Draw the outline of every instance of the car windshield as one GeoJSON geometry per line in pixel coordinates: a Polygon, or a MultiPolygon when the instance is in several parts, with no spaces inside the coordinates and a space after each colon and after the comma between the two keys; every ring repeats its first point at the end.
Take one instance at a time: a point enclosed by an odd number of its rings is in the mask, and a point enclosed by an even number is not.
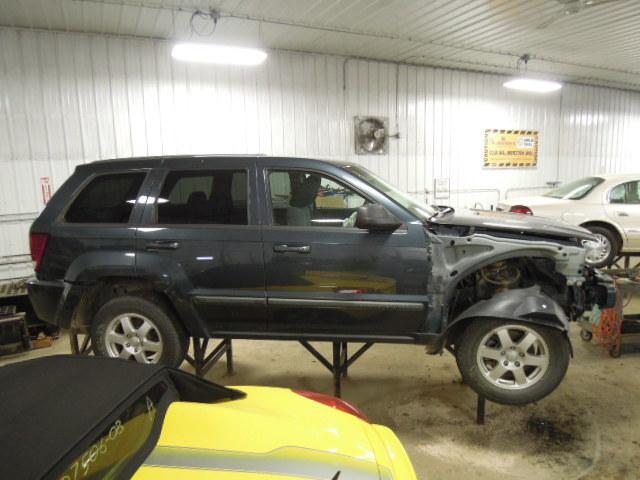
{"type": "Polygon", "coordinates": [[[131,406],[127,408],[108,426],[102,431],[88,448],[80,454],[61,476],[59,480],[79,479],[119,478],[129,462],[145,445],[151,437],[157,417],[157,411],[156,407],[168,390],[166,383],[162,382],[157,384],[134,402],[131,406]]]}
{"type": "Polygon", "coordinates": [[[435,209],[425,204],[420,203],[412,198],[408,195],[389,184],[365,168],[357,165],[346,165],[344,168],[389,197],[394,201],[402,206],[421,219],[426,220],[437,213],[435,209]]]}
{"type": "Polygon", "coordinates": [[[577,200],[583,198],[596,186],[603,182],[605,179],[598,177],[586,177],[567,184],[544,194],[544,196],[561,199],[577,200]]]}

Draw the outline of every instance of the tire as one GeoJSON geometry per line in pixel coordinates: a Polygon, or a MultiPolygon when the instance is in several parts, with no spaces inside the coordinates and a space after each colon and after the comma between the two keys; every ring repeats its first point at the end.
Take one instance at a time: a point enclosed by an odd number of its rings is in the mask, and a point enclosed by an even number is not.
{"type": "Polygon", "coordinates": [[[591,341],[593,337],[593,333],[587,330],[582,329],[580,332],[580,336],[581,340],[585,342],[589,342],[591,341]]]}
{"type": "Polygon", "coordinates": [[[91,330],[91,339],[96,355],[134,360],[140,363],[157,363],[177,368],[184,360],[188,347],[188,338],[169,310],[159,303],[146,298],[134,296],[121,296],[112,299],[103,304],[94,317],[91,330]]]}
{"type": "Polygon", "coordinates": [[[553,392],[565,376],[570,357],[570,348],[563,332],[555,328],[521,322],[485,318],[473,320],[463,332],[456,350],[456,358],[464,382],[480,395],[493,402],[510,405],[522,405],[538,401],[553,392]],[[526,341],[527,345],[523,345],[520,341],[526,341]],[[510,336],[505,338],[504,332],[510,336]]]}
{"type": "Polygon", "coordinates": [[[599,238],[602,242],[606,242],[604,248],[609,248],[605,251],[602,251],[600,256],[593,257],[590,261],[587,257],[587,264],[595,268],[602,268],[610,265],[618,254],[620,247],[620,243],[616,234],[610,228],[595,225],[593,226],[587,226],[586,228],[599,238]]]}

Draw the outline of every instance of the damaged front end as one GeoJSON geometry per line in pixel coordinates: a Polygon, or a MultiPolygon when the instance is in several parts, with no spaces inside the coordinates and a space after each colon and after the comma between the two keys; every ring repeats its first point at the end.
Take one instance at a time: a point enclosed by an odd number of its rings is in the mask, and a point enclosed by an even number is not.
{"type": "Polygon", "coordinates": [[[524,232],[509,228],[487,228],[480,225],[473,226],[432,223],[426,227],[430,234],[432,267],[430,282],[431,297],[430,328],[440,333],[441,342],[428,349],[432,353],[438,353],[443,347],[455,349],[455,339],[470,319],[494,318],[546,325],[567,332],[570,320],[576,320],[595,305],[605,309],[615,305],[615,288],[611,278],[585,265],[585,249],[582,243],[591,236],[588,232],[578,235],[544,235],[539,232],[524,232]]]}

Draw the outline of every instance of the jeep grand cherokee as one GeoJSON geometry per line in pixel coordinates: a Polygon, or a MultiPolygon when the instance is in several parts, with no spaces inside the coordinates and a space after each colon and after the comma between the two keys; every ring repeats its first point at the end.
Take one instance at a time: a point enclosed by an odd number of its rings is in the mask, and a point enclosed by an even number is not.
{"type": "Polygon", "coordinates": [[[452,208],[437,209],[417,202],[358,165],[298,158],[239,156],[180,156],[101,161],[80,166],[56,193],[31,228],[31,245],[37,278],[28,285],[32,302],[40,318],[60,326],[89,329],[97,354],[149,363],[181,364],[187,351],[189,337],[318,340],[423,344],[432,355],[448,348],[455,356],[464,381],[489,400],[515,405],[535,401],[552,392],[565,375],[571,353],[567,324],[595,305],[613,306],[616,294],[610,279],[585,265],[585,250],[597,247],[590,231],[541,218],[507,213],[473,211],[458,215],[452,208]]]}

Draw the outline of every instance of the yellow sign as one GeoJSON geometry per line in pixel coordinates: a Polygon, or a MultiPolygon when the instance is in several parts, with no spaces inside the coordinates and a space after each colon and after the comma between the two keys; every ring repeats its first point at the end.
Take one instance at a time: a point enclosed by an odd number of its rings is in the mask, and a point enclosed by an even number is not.
{"type": "Polygon", "coordinates": [[[538,141],[539,132],[528,130],[515,130],[485,129],[484,163],[484,167],[491,168],[511,168],[536,167],[538,159],[538,141]]]}

